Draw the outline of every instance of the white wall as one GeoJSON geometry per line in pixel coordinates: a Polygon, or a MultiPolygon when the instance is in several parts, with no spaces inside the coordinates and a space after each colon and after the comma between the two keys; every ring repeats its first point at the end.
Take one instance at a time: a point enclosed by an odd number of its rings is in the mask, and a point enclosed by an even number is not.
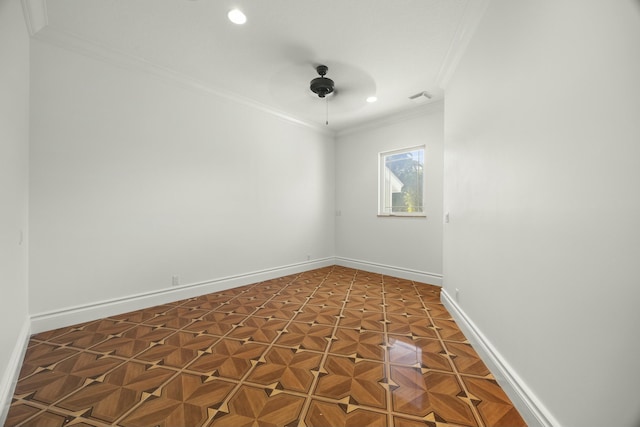
{"type": "MultiPolygon", "coordinates": [[[[18,358],[28,331],[27,278],[28,187],[29,99],[29,38],[19,1],[0,1],[0,57],[2,61],[0,68],[0,254],[0,378],[0,403],[5,404],[5,394],[10,392],[11,383],[18,368],[18,358]]],[[[0,423],[5,410],[4,406],[0,411],[0,423]]]]}
{"type": "Polygon", "coordinates": [[[170,288],[173,275],[179,275],[181,283],[188,284],[303,262],[334,255],[334,138],[246,106],[140,71],[122,68],[34,40],[32,47],[32,89],[31,206],[30,311],[35,314],[170,288]]]}
{"type": "Polygon", "coordinates": [[[441,284],[442,264],[442,226],[443,104],[439,102],[421,108],[418,114],[402,119],[338,135],[336,146],[336,209],[341,213],[336,218],[336,256],[350,260],[364,261],[363,268],[373,271],[380,266],[390,266],[399,270],[387,272],[411,278],[413,272],[418,272],[421,280],[436,284],[441,284]],[[378,217],[378,156],[380,152],[410,147],[425,144],[426,195],[425,208],[426,218],[378,217]]]}
{"type": "Polygon", "coordinates": [[[452,217],[444,232],[444,290],[450,295],[460,288],[460,306],[554,419],[564,426],[640,426],[640,411],[637,388],[640,383],[640,309],[640,37],[640,3],[631,0],[611,1],[584,0],[542,1],[493,0],[446,91],[445,116],[445,185],[444,208],[452,217]]]}

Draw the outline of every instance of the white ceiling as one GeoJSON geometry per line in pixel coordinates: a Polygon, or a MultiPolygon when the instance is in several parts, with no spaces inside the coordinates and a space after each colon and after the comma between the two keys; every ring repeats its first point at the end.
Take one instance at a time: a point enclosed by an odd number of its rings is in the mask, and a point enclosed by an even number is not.
{"type": "Polygon", "coordinates": [[[99,52],[109,52],[109,58],[122,57],[161,69],[173,76],[191,81],[208,90],[247,102],[291,119],[313,126],[324,127],[326,104],[309,90],[309,81],[317,76],[315,66],[321,64],[329,66],[328,76],[336,82],[336,94],[329,98],[329,129],[341,130],[385,116],[401,113],[417,107],[407,97],[422,91],[432,94],[432,101],[442,98],[442,82],[451,68],[467,31],[480,17],[479,0],[109,0],[27,0],[33,16],[38,9],[45,16],[31,18],[32,24],[39,19],[42,23],[32,30],[36,37],[99,52]],[[245,25],[237,26],[228,21],[226,12],[235,7],[242,9],[249,19],[245,25]],[[365,100],[368,95],[376,95],[379,101],[369,105],[365,100]]]}

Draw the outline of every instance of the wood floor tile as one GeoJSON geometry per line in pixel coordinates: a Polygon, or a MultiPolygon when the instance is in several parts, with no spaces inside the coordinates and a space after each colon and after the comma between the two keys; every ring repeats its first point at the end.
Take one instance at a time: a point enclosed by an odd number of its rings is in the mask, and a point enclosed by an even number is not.
{"type": "Polygon", "coordinates": [[[427,304],[427,310],[430,316],[434,319],[439,319],[450,320],[452,319],[450,314],[442,304],[427,304]]]}
{"type": "Polygon", "coordinates": [[[362,332],[355,330],[339,327],[335,335],[335,339],[331,344],[329,352],[341,355],[366,359],[384,360],[385,348],[384,336],[382,333],[367,331],[362,332]]]}
{"type": "Polygon", "coordinates": [[[280,301],[288,303],[301,305],[307,302],[310,297],[310,293],[302,292],[297,292],[292,294],[277,294],[273,296],[272,301],[280,301]]]}
{"type": "Polygon", "coordinates": [[[125,357],[131,357],[153,346],[158,344],[170,335],[176,332],[172,330],[163,328],[156,328],[145,325],[140,325],[125,332],[119,336],[113,336],[89,348],[93,351],[125,357]]]}
{"type": "Polygon", "coordinates": [[[241,314],[233,314],[222,312],[213,311],[203,316],[201,320],[197,320],[190,324],[184,328],[187,331],[202,333],[218,336],[222,336],[241,324],[248,316],[241,314]]]}
{"type": "Polygon", "coordinates": [[[205,381],[200,376],[181,373],[163,388],[159,395],[150,394],[143,403],[121,421],[120,424],[125,427],[159,426],[165,427],[178,426],[204,426],[209,418],[210,411],[218,408],[233,388],[234,384],[215,378],[205,381]]]}
{"type": "Polygon", "coordinates": [[[217,308],[221,306],[223,302],[229,301],[232,297],[228,296],[224,296],[217,299],[208,300],[210,299],[200,297],[191,299],[186,301],[182,304],[180,306],[184,308],[187,308],[203,310],[208,312],[217,308]]]}
{"type": "Polygon", "coordinates": [[[172,305],[160,305],[136,311],[114,316],[110,316],[109,319],[120,321],[126,321],[136,323],[141,323],[147,320],[151,319],[168,311],[175,307],[172,305]]]}
{"type": "Polygon", "coordinates": [[[322,324],[331,326],[335,325],[339,318],[341,310],[337,307],[326,307],[309,304],[300,309],[298,313],[295,316],[293,320],[297,322],[302,322],[312,324],[322,324]]]}
{"type": "Polygon", "coordinates": [[[424,338],[413,338],[401,336],[390,336],[389,341],[389,353],[390,363],[406,365],[417,367],[423,369],[439,370],[452,372],[452,368],[444,348],[439,340],[424,338]]]}
{"type": "Polygon", "coordinates": [[[317,279],[302,279],[296,280],[290,284],[287,288],[295,288],[305,292],[312,293],[321,285],[324,280],[322,279],[317,279]]]}
{"type": "Polygon", "coordinates": [[[381,293],[384,292],[384,285],[382,279],[378,280],[368,280],[356,277],[353,281],[351,285],[351,289],[378,289],[381,293]]]}
{"type": "MultiPolygon", "coordinates": [[[[267,280],[259,283],[254,286],[259,287],[263,289],[274,289],[281,288],[286,286],[295,280],[299,277],[303,277],[304,273],[299,274],[301,275],[292,275],[284,276],[277,278],[267,280]]],[[[320,277],[324,274],[320,273],[320,277]]]]}
{"type": "Polygon", "coordinates": [[[228,336],[234,338],[264,343],[271,343],[285,327],[287,324],[287,320],[275,319],[270,319],[254,316],[252,316],[243,321],[243,323],[232,331],[228,336]]]}
{"type": "Polygon", "coordinates": [[[119,334],[134,327],[134,324],[126,322],[117,322],[109,319],[105,319],[100,321],[89,324],[80,328],[76,328],[66,333],[50,339],[49,341],[60,344],[72,346],[80,348],[86,348],[96,344],[105,340],[111,335],[119,334]]]}
{"type": "Polygon", "coordinates": [[[325,363],[316,388],[314,394],[336,400],[347,398],[349,403],[355,405],[361,405],[386,409],[386,391],[382,384],[385,378],[384,365],[381,363],[362,360],[356,361],[347,357],[329,356],[325,363]]]}
{"type": "Polygon", "coordinates": [[[29,347],[25,355],[23,364],[19,376],[19,380],[33,373],[40,368],[48,368],[61,361],[79,353],[79,350],[75,350],[70,348],[44,343],[37,343],[36,345],[29,347]]]}
{"type": "Polygon", "coordinates": [[[249,386],[242,386],[229,401],[227,414],[223,409],[218,418],[217,416],[209,426],[296,426],[305,399],[301,397],[266,389],[249,386]]]}
{"type": "Polygon", "coordinates": [[[387,329],[390,334],[396,334],[437,339],[438,337],[435,326],[428,317],[418,315],[400,314],[396,312],[387,313],[387,329]]]}
{"type": "Polygon", "coordinates": [[[308,392],[315,377],[319,370],[319,366],[322,358],[322,354],[306,351],[298,351],[289,348],[273,347],[261,359],[247,380],[253,382],[265,385],[270,385],[279,389],[300,392],[308,392]]]}
{"type": "Polygon", "coordinates": [[[23,402],[19,401],[19,403],[15,403],[10,406],[6,421],[6,425],[11,426],[18,425],[24,421],[32,417],[41,411],[40,409],[36,407],[23,402]]]}
{"type": "Polygon", "coordinates": [[[40,341],[49,341],[56,337],[66,334],[71,331],[76,330],[80,330],[85,326],[98,321],[96,321],[84,323],[67,327],[60,328],[49,331],[42,332],[34,335],[30,338],[40,341]]]}
{"type": "Polygon", "coordinates": [[[433,372],[422,373],[421,369],[409,367],[391,366],[391,380],[398,386],[392,391],[393,411],[401,412],[420,417],[432,416],[435,421],[439,421],[470,426],[477,425],[470,406],[457,396],[464,392],[455,375],[433,372]]]}
{"type": "Polygon", "coordinates": [[[222,339],[207,352],[199,356],[192,364],[188,366],[189,370],[199,372],[210,376],[214,375],[237,380],[243,377],[259,360],[267,348],[265,345],[251,342],[246,342],[230,339],[222,339]]]}
{"type": "Polygon", "coordinates": [[[389,276],[384,276],[381,274],[363,271],[362,270],[358,270],[355,275],[355,280],[357,281],[361,281],[363,280],[368,282],[383,283],[385,282],[385,277],[389,278],[389,276]]]}
{"type": "Polygon", "coordinates": [[[289,297],[299,297],[298,300],[306,300],[313,292],[316,288],[310,289],[301,288],[291,285],[284,288],[275,295],[281,298],[274,298],[274,300],[285,300],[289,297]]]}
{"type": "MultiPolygon", "coordinates": [[[[253,305],[244,305],[236,299],[233,299],[220,305],[215,311],[220,312],[232,314],[237,314],[246,315],[254,313],[256,310],[256,306],[252,304],[253,305]]],[[[264,300],[260,300],[260,303],[264,302],[264,300]]]]}
{"type": "Polygon", "coordinates": [[[94,379],[99,377],[122,363],[122,360],[85,353],[81,353],[77,355],[62,361],[53,367],[44,369],[17,382],[15,395],[30,395],[23,398],[46,404],[50,404],[81,387],[87,379],[94,379]]]}
{"type": "Polygon", "coordinates": [[[477,408],[486,425],[501,427],[513,426],[516,427],[525,425],[524,421],[512,404],[504,392],[495,380],[474,378],[463,376],[462,379],[469,391],[469,397],[477,408]]]}
{"type": "Polygon", "coordinates": [[[354,310],[370,311],[379,312],[384,312],[384,303],[383,299],[376,297],[371,297],[354,295],[352,296],[350,295],[345,305],[345,309],[354,310]]]}
{"type": "Polygon", "coordinates": [[[103,381],[91,382],[77,392],[71,395],[58,404],[58,406],[71,411],[85,413],[85,417],[109,423],[113,423],[127,412],[140,401],[144,393],[154,393],[158,387],[174,375],[174,371],[161,368],[156,368],[139,363],[127,363],[106,376],[103,381]]]}
{"type": "Polygon", "coordinates": [[[201,351],[205,350],[214,344],[219,338],[207,335],[198,335],[192,332],[180,331],[163,340],[137,356],[137,359],[153,363],[179,368],[189,364],[198,356],[201,351]]]}
{"type": "Polygon", "coordinates": [[[469,343],[446,342],[445,345],[451,355],[451,358],[459,373],[472,375],[483,376],[491,375],[487,367],[469,343]]]}
{"type": "Polygon", "coordinates": [[[442,339],[446,341],[450,341],[465,342],[466,338],[462,332],[453,320],[434,319],[433,323],[438,333],[442,339]]]}
{"type": "Polygon", "coordinates": [[[419,299],[386,299],[387,310],[392,313],[398,313],[402,314],[424,316],[426,311],[422,303],[419,299]]]}
{"type": "Polygon", "coordinates": [[[159,327],[175,329],[179,329],[184,327],[193,322],[193,319],[191,319],[180,317],[179,312],[178,314],[175,309],[171,311],[144,321],[144,324],[154,327],[159,327]]]}
{"type": "Polygon", "coordinates": [[[277,284],[279,283],[262,282],[251,287],[244,295],[249,296],[255,296],[260,298],[267,299],[281,291],[282,289],[286,288],[287,284],[283,283],[277,284]]]}
{"type": "Polygon", "coordinates": [[[352,287],[349,294],[350,297],[360,297],[375,298],[384,300],[382,289],[378,287],[352,287]]]}
{"type": "Polygon", "coordinates": [[[327,347],[329,343],[329,337],[331,336],[333,329],[331,326],[318,324],[312,325],[296,322],[292,322],[285,330],[275,342],[278,345],[308,350],[319,351],[324,351],[327,347]]]}
{"type": "Polygon", "coordinates": [[[337,293],[346,294],[351,287],[351,282],[349,279],[345,279],[334,277],[330,275],[317,287],[318,291],[323,292],[333,292],[337,293]]]}
{"type": "Polygon", "coordinates": [[[460,427],[460,424],[452,424],[446,423],[439,421],[435,421],[435,416],[431,416],[425,417],[428,419],[411,419],[403,417],[393,416],[394,427],[460,427]]]}
{"type": "Polygon", "coordinates": [[[383,332],[385,323],[384,314],[378,311],[370,311],[348,310],[348,305],[344,311],[338,324],[340,327],[357,329],[381,332],[383,332]]]}
{"type": "Polygon", "coordinates": [[[347,404],[339,403],[332,403],[315,400],[312,400],[305,422],[308,427],[325,427],[329,426],[338,427],[358,426],[377,427],[386,427],[388,424],[386,414],[358,408],[354,408],[347,404]]]}
{"type": "Polygon", "coordinates": [[[173,302],[36,334],[29,340],[5,426],[96,426],[286,426],[290,427],[335,426],[376,426],[415,427],[524,426],[524,422],[440,300],[440,287],[339,266],[331,266],[173,302]]]}
{"type": "Polygon", "coordinates": [[[237,297],[233,301],[233,303],[242,305],[242,306],[254,308],[267,302],[274,294],[266,294],[250,290],[237,297]]]}
{"type": "Polygon", "coordinates": [[[56,413],[52,411],[46,411],[39,414],[34,418],[32,418],[28,423],[34,426],[51,427],[63,427],[67,425],[74,418],[66,415],[56,413]]]}
{"type": "Polygon", "coordinates": [[[297,310],[301,307],[301,303],[296,303],[280,301],[271,301],[264,304],[262,308],[258,309],[255,313],[256,316],[281,319],[288,320],[292,318],[295,314],[297,310]]]}
{"type": "Polygon", "coordinates": [[[344,304],[345,300],[345,294],[340,293],[328,292],[315,292],[308,303],[312,305],[333,307],[342,308],[344,304]]]}

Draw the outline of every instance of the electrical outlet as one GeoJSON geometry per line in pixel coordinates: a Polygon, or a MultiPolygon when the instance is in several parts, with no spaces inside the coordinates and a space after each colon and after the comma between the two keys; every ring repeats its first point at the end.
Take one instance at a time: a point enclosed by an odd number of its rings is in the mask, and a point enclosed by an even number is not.
{"type": "Polygon", "coordinates": [[[179,286],[180,284],[180,280],[178,275],[173,275],[172,278],[172,286],[179,286]]]}

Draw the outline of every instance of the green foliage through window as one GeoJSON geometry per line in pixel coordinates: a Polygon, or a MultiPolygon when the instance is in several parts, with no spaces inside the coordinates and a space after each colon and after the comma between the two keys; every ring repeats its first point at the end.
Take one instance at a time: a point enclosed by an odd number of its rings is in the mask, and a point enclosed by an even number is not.
{"type": "Polygon", "coordinates": [[[407,214],[422,214],[424,210],[424,148],[421,147],[380,154],[381,170],[380,214],[392,214],[396,213],[407,214]]]}

